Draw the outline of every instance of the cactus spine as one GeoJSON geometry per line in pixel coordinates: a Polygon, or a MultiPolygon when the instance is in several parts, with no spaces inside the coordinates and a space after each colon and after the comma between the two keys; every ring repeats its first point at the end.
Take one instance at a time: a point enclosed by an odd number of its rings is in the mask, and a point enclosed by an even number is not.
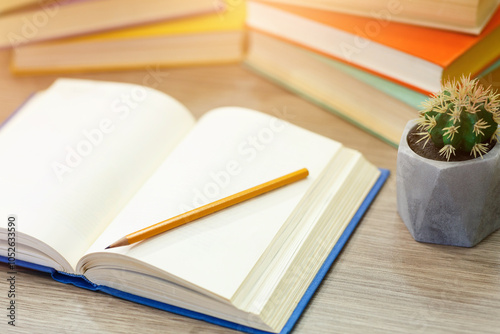
{"type": "Polygon", "coordinates": [[[423,141],[425,146],[430,139],[440,149],[439,153],[448,159],[458,151],[466,152],[475,157],[484,155],[488,150],[489,143],[498,139],[500,134],[498,127],[500,120],[500,95],[492,91],[490,87],[486,89],[478,83],[478,79],[472,80],[468,77],[463,76],[459,81],[449,81],[444,84],[441,91],[433,95],[422,104],[423,108],[420,112],[418,123],[419,135],[423,137],[417,141],[423,141]]]}

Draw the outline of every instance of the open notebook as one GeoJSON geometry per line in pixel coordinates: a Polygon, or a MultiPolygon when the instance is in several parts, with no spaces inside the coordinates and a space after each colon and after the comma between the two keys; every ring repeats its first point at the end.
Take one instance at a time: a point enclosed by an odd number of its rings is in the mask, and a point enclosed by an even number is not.
{"type": "Polygon", "coordinates": [[[17,221],[15,264],[50,272],[55,279],[93,290],[99,290],[130,300],[249,332],[288,332],[364,212],[388,175],[365,160],[361,154],[338,143],[266,114],[238,107],[225,107],[209,111],[197,121],[184,106],[165,94],[146,87],[129,84],[67,79],[59,79],[47,90],[33,95],[0,129],[0,157],[9,163],[0,165],[0,188],[9,190],[0,193],[0,253],[3,261],[8,262],[7,224],[9,216],[17,221]],[[308,178],[221,211],[134,245],[106,250],[106,246],[127,234],[189,210],[305,167],[310,173],[308,178]]]}

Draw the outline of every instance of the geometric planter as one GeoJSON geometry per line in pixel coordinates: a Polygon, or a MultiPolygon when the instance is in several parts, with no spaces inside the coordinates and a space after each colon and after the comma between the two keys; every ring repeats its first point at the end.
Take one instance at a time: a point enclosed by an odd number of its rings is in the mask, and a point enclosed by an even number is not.
{"type": "Polygon", "coordinates": [[[416,123],[416,119],[407,124],[401,139],[398,151],[397,168],[397,201],[398,211],[400,216],[415,240],[423,242],[466,247],[474,246],[490,234],[500,228],[500,143],[496,144],[493,149],[481,158],[457,162],[436,161],[419,156],[408,146],[407,135],[416,123]]]}

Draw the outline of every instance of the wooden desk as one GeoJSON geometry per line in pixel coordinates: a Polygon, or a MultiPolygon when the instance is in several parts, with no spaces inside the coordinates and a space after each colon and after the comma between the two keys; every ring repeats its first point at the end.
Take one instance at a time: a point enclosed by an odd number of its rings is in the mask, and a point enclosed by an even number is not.
{"type": "MultiPolygon", "coordinates": [[[[293,333],[375,333],[473,332],[496,333],[500,330],[500,232],[495,233],[473,249],[466,249],[417,243],[411,237],[396,211],[395,173],[397,150],[335,116],[271,84],[238,65],[177,69],[165,69],[158,72],[158,88],[184,103],[197,117],[216,106],[238,105],[276,114],[298,125],[344,143],[364,153],[368,159],[377,165],[391,170],[392,175],[328,274],[296,326],[293,333]]],[[[58,283],[45,275],[29,271],[18,272],[16,284],[17,332],[58,333],[133,333],[137,332],[188,333],[237,333],[234,331],[97,293],[58,283]]],[[[48,87],[57,76],[12,77],[7,70],[8,54],[0,51],[0,82],[1,102],[0,121],[4,119],[33,92],[48,87]]],[[[151,69],[142,71],[73,75],[69,77],[131,82],[141,84],[151,69]]],[[[7,299],[6,265],[1,265],[0,277],[1,333],[7,328],[5,310],[7,299]]]]}

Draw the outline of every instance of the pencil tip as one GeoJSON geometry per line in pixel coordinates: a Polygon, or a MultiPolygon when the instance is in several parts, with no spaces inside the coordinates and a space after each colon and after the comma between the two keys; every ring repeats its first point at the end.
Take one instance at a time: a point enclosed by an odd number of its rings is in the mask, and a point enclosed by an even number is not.
{"type": "Polygon", "coordinates": [[[108,249],[118,247],[125,246],[130,244],[128,239],[124,237],[120,239],[113,243],[104,249],[108,249]]]}

